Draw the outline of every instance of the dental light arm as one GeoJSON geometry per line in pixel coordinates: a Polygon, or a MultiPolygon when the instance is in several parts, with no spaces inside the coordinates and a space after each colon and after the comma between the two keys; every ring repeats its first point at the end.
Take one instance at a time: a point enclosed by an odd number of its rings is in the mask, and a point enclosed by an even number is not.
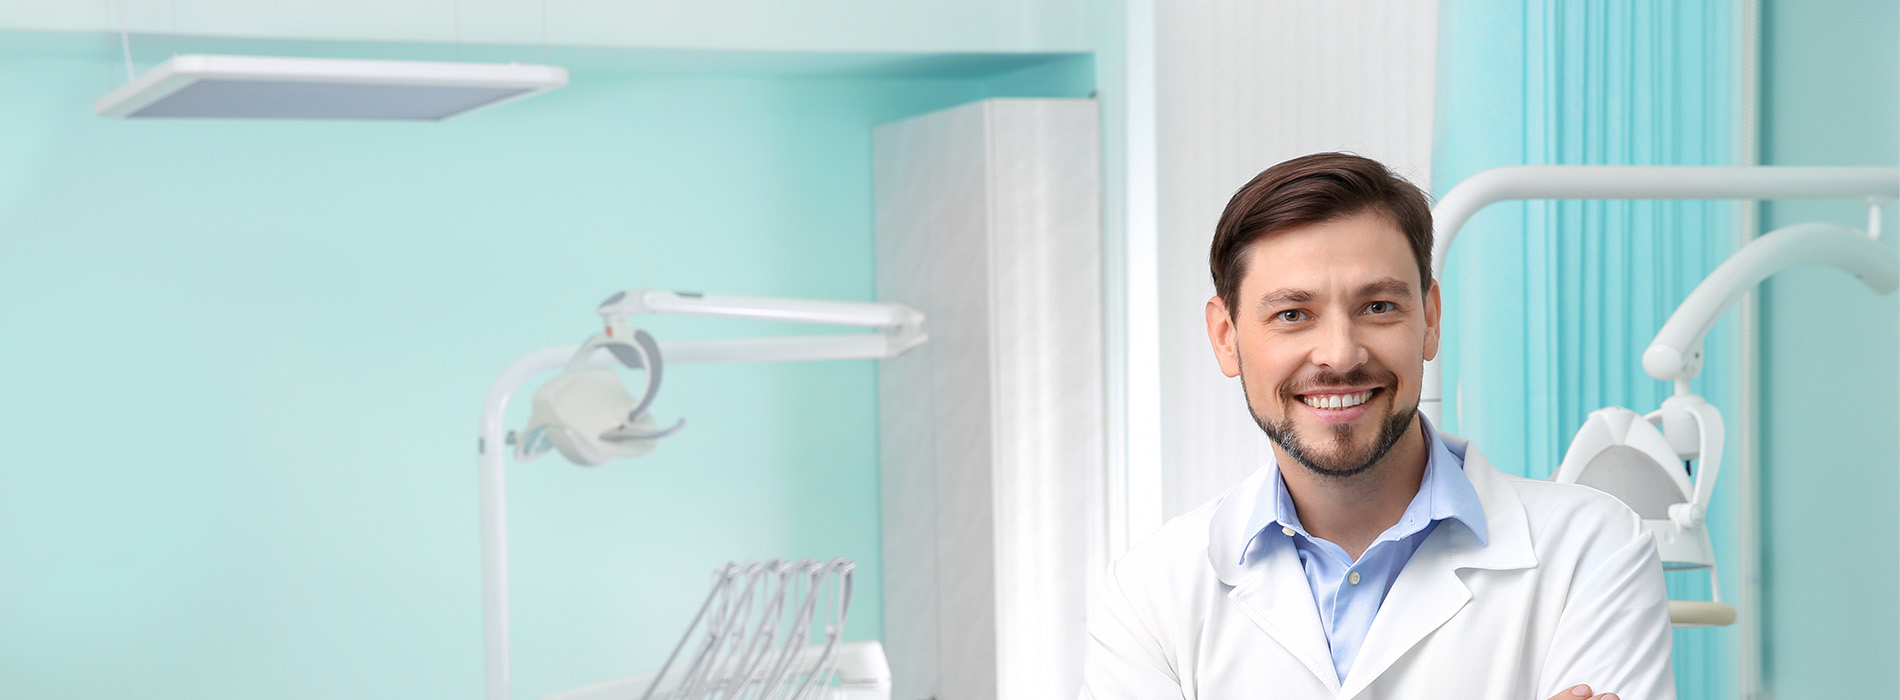
{"type": "Polygon", "coordinates": [[[1643,355],[1643,367],[1653,378],[1674,383],[1675,392],[1650,419],[1659,423],[1671,446],[1685,460],[1701,460],[1704,467],[1696,476],[1691,501],[1670,507],[1669,518],[1685,528],[1699,526],[1712,499],[1724,434],[1720,414],[1709,403],[1689,390],[1689,382],[1703,369],[1703,339],[1720,317],[1747,291],[1774,274],[1791,267],[1810,264],[1828,264],[1848,271],[1878,293],[1890,293],[1900,286],[1900,258],[1858,230],[1830,223],[1801,223],[1777,229],[1744,246],[1697,286],[1666,322],[1643,355]]]}
{"type": "Polygon", "coordinates": [[[1509,166],[1480,171],[1448,191],[1433,209],[1435,236],[1433,270],[1442,273],[1452,245],[1464,224],[1480,210],[1495,202],[1531,199],[1765,199],[1867,197],[1893,198],[1900,195],[1900,170],[1875,167],[1740,166],[1509,166]]]}
{"type": "MultiPolygon", "coordinates": [[[[1433,208],[1434,238],[1432,261],[1433,276],[1443,283],[1452,246],[1466,222],[1487,206],[1498,202],[1538,199],[1746,199],[1750,200],[1848,198],[1888,201],[1900,196],[1900,169],[1880,167],[1713,166],[1508,166],[1482,171],[1459,183],[1443,196],[1433,208]]],[[[1441,359],[1426,362],[1419,411],[1442,426],[1456,423],[1444,420],[1442,400],[1446,397],[1441,359]]],[[[1582,231],[1565,235],[1589,235],[1582,231]]]]}
{"type": "Polygon", "coordinates": [[[1825,223],[1802,223],[1775,230],[1750,243],[1715,270],[1679,305],[1642,356],[1643,368],[1655,379],[1675,382],[1679,393],[1686,393],[1686,382],[1701,372],[1703,338],[1723,314],[1750,288],[1783,269],[1808,264],[1828,264],[1848,271],[1880,295],[1892,292],[1900,285],[1900,258],[1863,233],[1848,227],[1825,223]]]}
{"type": "Polygon", "coordinates": [[[632,335],[631,316],[642,314],[670,314],[877,328],[879,333],[775,337],[665,344],[665,359],[671,363],[877,359],[898,356],[928,340],[922,331],[923,313],[903,304],[791,299],[704,294],[647,289],[620,291],[602,303],[597,310],[607,324],[607,335],[622,338],[632,335]]]}
{"type": "Polygon", "coordinates": [[[616,293],[601,304],[597,310],[604,317],[623,317],[638,314],[674,314],[852,326],[919,329],[924,316],[913,308],[899,304],[814,300],[706,294],[647,289],[637,289],[616,293]]]}

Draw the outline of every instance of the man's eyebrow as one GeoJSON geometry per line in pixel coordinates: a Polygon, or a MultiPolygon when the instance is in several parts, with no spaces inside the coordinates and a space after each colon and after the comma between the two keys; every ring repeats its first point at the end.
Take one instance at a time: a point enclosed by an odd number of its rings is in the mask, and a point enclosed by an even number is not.
{"type": "Polygon", "coordinates": [[[1269,310],[1279,307],[1288,305],[1310,303],[1314,298],[1313,293],[1307,290],[1291,289],[1281,289],[1263,295],[1257,302],[1257,307],[1262,310],[1269,310]]]}
{"type": "Polygon", "coordinates": [[[1358,294],[1360,298],[1373,297],[1389,297],[1407,299],[1413,298],[1414,294],[1411,285],[1396,278],[1389,277],[1370,283],[1360,288],[1358,294]]]}

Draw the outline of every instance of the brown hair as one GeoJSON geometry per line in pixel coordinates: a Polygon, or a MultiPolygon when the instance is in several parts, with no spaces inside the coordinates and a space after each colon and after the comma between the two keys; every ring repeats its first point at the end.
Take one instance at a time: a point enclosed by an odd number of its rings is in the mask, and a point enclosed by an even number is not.
{"type": "Polygon", "coordinates": [[[1217,293],[1233,316],[1237,310],[1236,299],[1254,241],[1278,231],[1350,217],[1366,212],[1376,212],[1390,219],[1405,234],[1420,272],[1422,295],[1431,288],[1432,221],[1428,195],[1375,160],[1344,153],[1330,152],[1303,156],[1277,164],[1260,173],[1235,193],[1218,221],[1208,259],[1217,293]]]}

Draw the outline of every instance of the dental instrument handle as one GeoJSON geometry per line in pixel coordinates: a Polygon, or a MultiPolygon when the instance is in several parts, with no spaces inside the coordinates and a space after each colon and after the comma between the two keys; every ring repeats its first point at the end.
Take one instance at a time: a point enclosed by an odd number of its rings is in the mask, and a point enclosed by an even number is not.
{"type": "Polygon", "coordinates": [[[683,635],[652,680],[639,700],[649,700],[692,636],[691,631],[697,628],[725,587],[725,580],[716,578],[715,583],[689,625],[687,634],[683,635]]]}

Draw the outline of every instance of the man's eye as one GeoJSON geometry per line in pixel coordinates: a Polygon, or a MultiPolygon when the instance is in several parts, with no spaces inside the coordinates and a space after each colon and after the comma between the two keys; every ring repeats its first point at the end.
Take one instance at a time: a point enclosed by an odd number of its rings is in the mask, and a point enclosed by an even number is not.
{"type": "Polygon", "coordinates": [[[1296,310],[1288,310],[1286,311],[1278,312],[1275,316],[1277,320],[1290,323],[1297,322],[1303,318],[1303,312],[1296,310]]]}
{"type": "Polygon", "coordinates": [[[1367,307],[1368,311],[1375,314],[1383,314],[1392,312],[1397,309],[1393,303],[1384,301],[1371,302],[1367,307]]]}

